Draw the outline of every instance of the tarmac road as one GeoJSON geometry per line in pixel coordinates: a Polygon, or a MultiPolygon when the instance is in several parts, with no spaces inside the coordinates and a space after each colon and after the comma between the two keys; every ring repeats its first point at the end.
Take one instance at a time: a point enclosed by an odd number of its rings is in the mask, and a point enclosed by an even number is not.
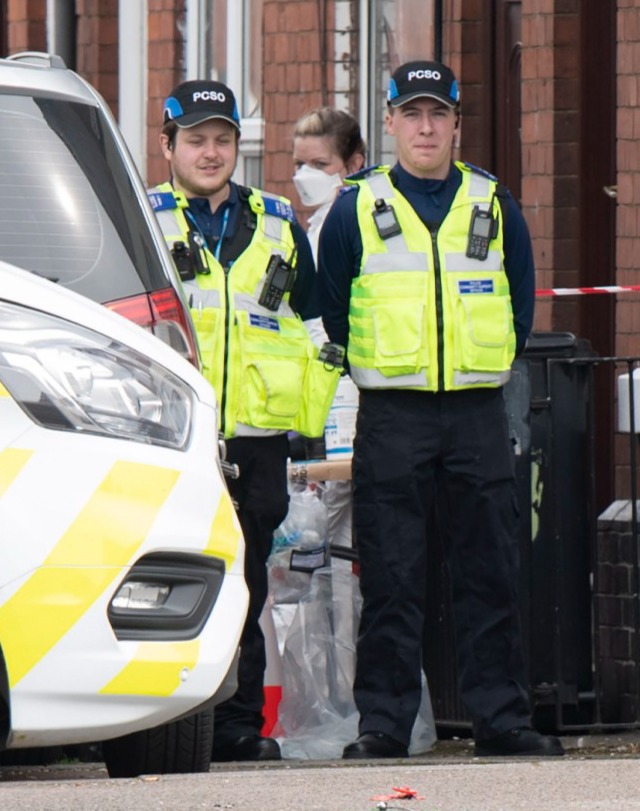
{"type": "Polygon", "coordinates": [[[383,796],[393,794],[393,787],[407,787],[418,792],[419,798],[387,800],[387,811],[631,811],[640,810],[640,734],[634,732],[611,736],[586,736],[582,738],[563,738],[568,756],[556,759],[474,759],[469,741],[439,742],[430,754],[396,761],[332,761],[328,762],[286,761],[261,766],[246,764],[212,764],[210,774],[184,775],[151,775],[133,779],[108,780],[103,764],[60,764],[44,767],[0,767],[0,807],[5,811],[75,811],[194,811],[202,809],[213,811],[375,811],[383,796]]]}

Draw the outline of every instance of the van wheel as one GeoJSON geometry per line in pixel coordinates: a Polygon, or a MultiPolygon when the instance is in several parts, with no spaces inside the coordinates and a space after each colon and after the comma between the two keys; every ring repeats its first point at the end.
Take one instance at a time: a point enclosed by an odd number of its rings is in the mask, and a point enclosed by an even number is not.
{"type": "Polygon", "coordinates": [[[103,758],[110,777],[130,777],[146,774],[209,772],[213,739],[214,711],[213,708],[188,717],[153,728],[102,742],[103,758]]]}

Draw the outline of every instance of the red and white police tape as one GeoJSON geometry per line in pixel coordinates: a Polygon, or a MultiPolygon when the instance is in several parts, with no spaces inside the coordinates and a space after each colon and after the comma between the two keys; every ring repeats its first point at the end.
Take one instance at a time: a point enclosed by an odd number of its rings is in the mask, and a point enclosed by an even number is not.
{"type": "Polygon", "coordinates": [[[589,287],[537,289],[535,292],[536,297],[543,298],[561,296],[570,296],[590,294],[609,294],[625,292],[640,292],[640,285],[628,285],[624,286],[618,285],[613,286],[601,286],[589,287]]]}

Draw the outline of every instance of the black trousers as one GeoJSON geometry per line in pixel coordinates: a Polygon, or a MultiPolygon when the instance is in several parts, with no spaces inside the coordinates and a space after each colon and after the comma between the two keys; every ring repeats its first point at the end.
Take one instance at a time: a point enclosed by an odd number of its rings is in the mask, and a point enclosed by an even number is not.
{"type": "Polygon", "coordinates": [[[436,394],[408,391],[361,391],[353,464],[353,514],[360,561],[360,584],[364,602],[358,638],[354,695],[360,715],[360,733],[380,731],[407,745],[420,702],[426,579],[427,526],[436,511],[451,574],[460,696],[473,722],[475,740],[487,738],[518,726],[531,725],[530,708],[521,646],[517,592],[519,545],[518,512],[513,455],[501,389],[483,389],[436,394]]]}
{"type": "Polygon", "coordinates": [[[230,494],[238,503],[238,515],[245,539],[245,577],[249,591],[249,608],[241,639],[238,675],[238,689],[234,696],[216,707],[214,732],[216,744],[232,741],[241,736],[259,734],[263,726],[264,676],[266,661],[264,637],[259,624],[259,619],[268,594],[268,584],[266,564],[272,547],[273,533],[286,516],[288,508],[287,461],[289,450],[287,434],[268,437],[238,437],[227,441],[227,459],[239,465],[240,478],[228,482],[230,494]]]}

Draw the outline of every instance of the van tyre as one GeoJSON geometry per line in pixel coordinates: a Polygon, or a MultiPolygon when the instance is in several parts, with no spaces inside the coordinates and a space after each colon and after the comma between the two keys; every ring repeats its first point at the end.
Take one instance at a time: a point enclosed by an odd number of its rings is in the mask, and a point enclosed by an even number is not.
{"type": "Polygon", "coordinates": [[[188,717],[153,728],[102,742],[103,759],[110,777],[132,777],[144,774],[186,773],[209,772],[213,739],[214,719],[214,710],[211,708],[188,717]]]}

